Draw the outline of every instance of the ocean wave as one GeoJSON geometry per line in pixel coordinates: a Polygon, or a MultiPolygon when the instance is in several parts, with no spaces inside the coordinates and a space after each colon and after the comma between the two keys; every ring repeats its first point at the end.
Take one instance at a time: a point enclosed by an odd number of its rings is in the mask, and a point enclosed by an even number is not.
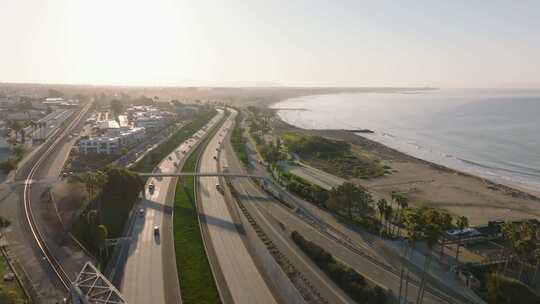
{"type": "MultiPolygon", "coordinates": [[[[495,170],[500,171],[517,174],[534,177],[540,177],[540,174],[536,174],[536,173],[519,170],[515,170],[507,168],[504,168],[496,166],[484,164],[479,162],[465,159],[461,158],[458,157],[457,159],[465,163],[469,164],[486,169],[491,170],[495,170]]],[[[490,172],[494,175],[498,175],[496,173],[490,172]]]]}

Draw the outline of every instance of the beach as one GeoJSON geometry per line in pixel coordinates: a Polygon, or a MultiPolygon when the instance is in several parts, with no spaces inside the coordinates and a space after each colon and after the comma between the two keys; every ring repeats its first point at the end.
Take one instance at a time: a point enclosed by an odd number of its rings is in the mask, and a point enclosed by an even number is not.
{"type": "Polygon", "coordinates": [[[531,189],[520,189],[514,185],[508,184],[498,180],[494,182],[489,179],[417,158],[389,147],[377,141],[372,140],[360,134],[342,130],[299,128],[278,118],[276,125],[279,132],[291,131],[320,136],[349,142],[355,147],[377,156],[381,162],[391,167],[391,173],[381,177],[369,179],[352,179],[351,181],[367,188],[375,196],[390,199],[390,191],[400,191],[407,194],[412,204],[443,208],[455,216],[467,216],[471,225],[481,225],[493,220],[515,220],[535,218],[540,219],[540,204],[539,193],[531,189]]]}

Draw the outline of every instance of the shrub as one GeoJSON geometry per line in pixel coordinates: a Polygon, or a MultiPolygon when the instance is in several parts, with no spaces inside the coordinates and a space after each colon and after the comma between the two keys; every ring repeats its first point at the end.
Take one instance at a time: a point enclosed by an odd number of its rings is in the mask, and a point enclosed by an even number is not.
{"type": "Polygon", "coordinates": [[[14,158],[10,158],[0,162],[0,171],[1,169],[3,173],[7,174],[11,171],[17,168],[17,163],[15,159],[14,158]]]}
{"type": "Polygon", "coordinates": [[[306,239],[296,231],[292,231],[291,237],[296,244],[304,251],[306,255],[316,263],[329,277],[353,299],[358,303],[382,304],[386,302],[386,296],[382,288],[376,286],[372,288],[367,285],[364,277],[353,269],[346,265],[334,259],[332,255],[316,244],[306,239]]]}

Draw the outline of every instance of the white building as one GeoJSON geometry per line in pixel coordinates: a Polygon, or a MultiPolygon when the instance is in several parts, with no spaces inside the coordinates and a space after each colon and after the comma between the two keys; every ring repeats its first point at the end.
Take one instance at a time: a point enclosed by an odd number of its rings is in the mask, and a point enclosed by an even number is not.
{"type": "Polygon", "coordinates": [[[108,155],[117,154],[120,152],[120,142],[119,137],[97,137],[93,138],[83,139],[79,142],[79,148],[81,153],[86,154],[104,154],[108,155]]]}
{"type": "Polygon", "coordinates": [[[126,130],[114,129],[115,135],[110,134],[102,136],[85,139],[82,139],[79,143],[79,149],[82,154],[104,154],[106,155],[119,154],[122,147],[128,147],[143,141],[145,136],[145,128],[133,128],[126,130]]]}
{"type": "Polygon", "coordinates": [[[118,123],[120,128],[125,130],[128,129],[129,129],[129,121],[127,115],[119,115],[118,118],[118,123]]]}

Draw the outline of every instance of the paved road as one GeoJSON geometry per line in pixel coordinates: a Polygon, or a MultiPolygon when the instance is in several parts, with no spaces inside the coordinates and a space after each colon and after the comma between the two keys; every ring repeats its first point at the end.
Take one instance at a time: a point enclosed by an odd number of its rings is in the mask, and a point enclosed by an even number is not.
{"type": "Polygon", "coordinates": [[[312,167],[302,164],[298,166],[290,166],[285,164],[284,167],[292,173],[301,177],[327,190],[337,187],[345,182],[345,180],[341,178],[334,176],[322,171],[312,167]]]}
{"type": "MultiPolygon", "coordinates": [[[[166,177],[149,178],[145,192],[145,198],[140,201],[136,207],[137,212],[129,232],[131,239],[125,264],[120,289],[130,304],[145,303],[181,303],[180,291],[176,269],[172,229],[172,206],[174,198],[174,190],[176,186],[176,178],[166,177]],[[155,187],[155,191],[149,191],[148,186],[152,182],[155,187]],[[160,229],[158,235],[153,231],[156,226],[160,229]],[[139,209],[143,209],[143,213],[139,213],[139,209]]],[[[196,146],[199,140],[205,136],[208,130],[220,120],[224,114],[221,110],[211,121],[191,138],[183,143],[163,160],[156,169],[157,172],[173,172],[180,168],[188,152],[196,146]]]]}
{"type": "MultiPolygon", "coordinates": [[[[321,281],[320,272],[309,269],[309,265],[303,266],[304,262],[295,258],[296,254],[287,250],[285,242],[290,242],[289,233],[295,230],[299,231],[302,235],[318,244],[330,252],[338,259],[352,267],[374,283],[386,289],[391,289],[395,295],[399,289],[399,277],[375,264],[366,258],[352,251],[307,223],[290,210],[285,208],[274,199],[261,190],[250,181],[246,180],[235,180],[233,183],[237,188],[246,207],[251,209],[253,215],[259,218],[258,223],[268,226],[265,231],[273,240],[288,256],[292,260],[297,260],[298,266],[306,270],[305,275],[309,275],[314,285],[320,286],[327,289],[326,293],[327,297],[335,297],[340,294],[331,288],[333,284],[321,281]]],[[[408,285],[408,300],[414,302],[416,298],[417,286],[408,285]]],[[[424,303],[442,303],[440,299],[427,292],[424,298],[424,303]]],[[[243,169],[238,161],[229,161],[229,171],[239,172],[243,169]]],[[[252,174],[264,175],[267,171],[260,166],[257,160],[250,162],[256,167],[252,174]]],[[[257,156],[252,146],[248,144],[250,159],[257,156]]],[[[226,140],[226,151],[233,153],[226,140]]],[[[337,302],[336,298],[328,298],[330,302],[337,302]]],[[[312,263],[308,262],[312,266],[316,268],[312,263]]],[[[295,248],[294,245],[287,247],[295,248]]]]}
{"type": "MultiPolygon", "coordinates": [[[[222,274],[224,278],[231,296],[235,304],[249,304],[254,303],[267,304],[278,303],[275,299],[249,253],[231,217],[223,196],[216,188],[218,177],[198,177],[199,185],[201,211],[205,218],[209,236],[222,274]]],[[[209,142],[200,160],[200,172],[217,172],[216,151],[223,138],[223,131],[230,128],[237,113],[233,112],[216,135],[209,142]]]]}

